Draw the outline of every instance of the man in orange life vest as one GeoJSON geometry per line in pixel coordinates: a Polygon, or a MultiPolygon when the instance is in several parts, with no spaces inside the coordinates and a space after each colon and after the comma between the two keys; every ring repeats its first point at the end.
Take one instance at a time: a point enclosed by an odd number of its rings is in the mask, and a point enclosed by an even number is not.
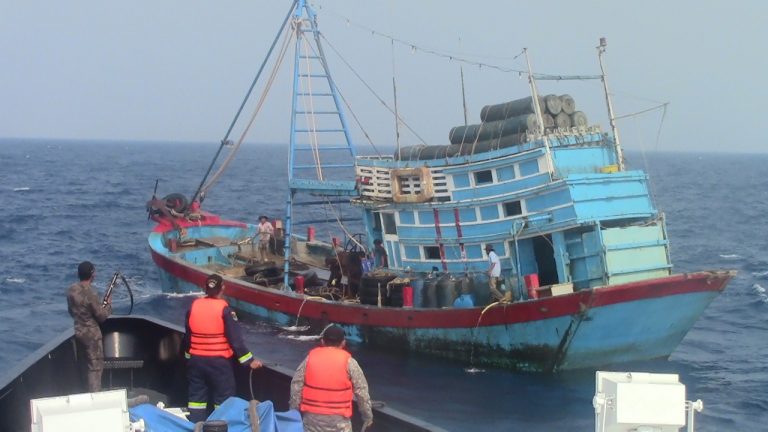
{"type": "Polygon", "coordinates": [[[207,404],[210,385],[216,407],[235,394],[236,390],[234,372],[232,368],[233,355],[237,355],[237,360],[241,365],[256,369],[263,366],[245,346],[236,315],[222,298],[224,287],[223,279],[216,273],[207,278],[204,289],[207,296],[194,300],[186,317],[186,331],[183,343],[187,360],[187,374],[189,383],[188,396],[189,420],[195,423],[206,420],[207,414],[207,404]]]}
{"type": "Polygon", "coordinates": [[[305,432],[352,432],[351,418],[353,394],[356,398],[363,422],[363,431],[373,424],[372,410],[367,381],[359,365],[344,348],[346,344],[344,331],[340,326],[330,325],[321,334],[321,346],[312,349],[307,357],[299,366],[291,382],[290,408],[301,410],[305,432]]]}

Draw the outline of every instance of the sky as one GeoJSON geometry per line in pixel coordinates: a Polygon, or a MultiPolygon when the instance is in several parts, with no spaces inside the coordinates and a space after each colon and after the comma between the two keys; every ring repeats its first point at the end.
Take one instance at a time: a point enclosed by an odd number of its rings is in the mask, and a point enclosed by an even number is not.
{"type": "MultiPolygon", "coordinates": [[[[450,128],[464,123],[460,74],[463,68],[469,123],[477,123],[481,107],[530,95],[525,76],[492,68],[526,70],[521,50],[527,48],[534,73],[595,76],[600,71],[595,48],[600,37],[607,38],[606,71],[617,117],[668,104],[666,110],[658,109],[617,121],[625,149],[754,153],[766,151],[757,127],[764,121],[768,88],[762,81],[768,74],[768,59],[766,55],[768,1],[551,1],[474,0],[470,2],[426,0],[319,0],[312,3],[318,11],[320,28],[329,45],[324,46],[336,83],[364,128],[378,146],[395,145],[395,119],[367,89],[367,85],[392,106],[394,76],[399,115],[419,136],[401,129],[401,144],[447,144],[450,128]],[[458,58],[486,65],[461,63],[458,58]]],[[[115,2],[71,0],[65,2],[0,0],[0,138],[108,139],[114,140],[218,142],[223,138],[290,5],[290,0],[244,1],[179,0],[115,2]]],[[[291,84],[286,66],[274,84],[247,140],[256,143],[281,143],[287,139],[291,84]]],[[[600,81],[537,82],[541,94],[571,94],[588,117],[609,129],[600,81]]],[[[353,126],[354,141],[364,141],[362,131],[353,126]]]]}

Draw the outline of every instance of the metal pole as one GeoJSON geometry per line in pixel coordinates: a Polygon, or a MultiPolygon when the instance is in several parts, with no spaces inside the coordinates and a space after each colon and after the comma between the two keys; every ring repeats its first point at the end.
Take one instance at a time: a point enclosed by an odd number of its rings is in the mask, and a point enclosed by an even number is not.
{"type": "Polygon", "coordinates": [[[541,107],[539,101],[538,93],[533,75],[527,48],[523,49],[526,61],[528,73],[528,79],[531,91],[535,113],[539,127],[537,133],[542,139],[545,148],[547,168],[549,173],[550,181],[554,175],[554,165],[552,159],[551,152],[547,137],[544,132],[543,116],[541,107]]]}
{"type": "Polygon", "coordinates": [[[395,123],[396,139],[396,146],[397,154],[400,155],[400,142],[399,123],[399,119],[397,99],[397,93],[395,75],[395,68],[394,45],[394,39],[391,42],[392,68],[392,72],[393,76],[392,79],[393,84],[394,104],[395,123]]]}
{"type": "Polygon", "coordinates": [[[601,78],[603,85],[609,117],[609,121],[614,139],[618,162],[619,171],[624,171],[624,159],[619,137],[618,131],[616,126],[616,122],[609,91],[608,89],[607,78],[605,71],[603,60],[603,55],[606,51],[607,43],[606,38],[601,37],[597,48],[598,52],[599,63],[601,71],[601,78]]]}
{"type": "Polygon", "coordinates": [[[542,136],[544,132],[543,117],[541,107],[539,103],[539,99],[538,94],[532,72],[532,70],[528,54],[527,48],[523,49],[526,61],[528,73],[528,79],[531,90],[532,97],[533,99],[534,109],[538,124],[539,127],[537,132],[542,136]]]}

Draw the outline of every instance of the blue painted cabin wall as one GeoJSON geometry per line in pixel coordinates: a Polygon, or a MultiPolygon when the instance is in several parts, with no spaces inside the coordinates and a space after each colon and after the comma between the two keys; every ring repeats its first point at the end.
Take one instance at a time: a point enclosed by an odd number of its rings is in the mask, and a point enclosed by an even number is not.
{"type": "Polygon", "coordinates": [[[558,178],[563,178],[571,174],[586,173],[599,173],[600,169],[617,163],[614,149],[601,146],[595,146],[593,147],[553,147],[552,152],[553,163],[555,170],[555,176],[558,178]]]}

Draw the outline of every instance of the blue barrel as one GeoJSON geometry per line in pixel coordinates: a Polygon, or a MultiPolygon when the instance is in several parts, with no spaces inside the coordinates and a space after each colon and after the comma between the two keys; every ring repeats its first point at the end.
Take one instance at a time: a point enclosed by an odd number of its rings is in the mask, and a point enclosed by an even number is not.
{"type": "Polygon", "coordinates": [[[413,303],[414,308],[422,307],[423,295],[424,283],[424,279],[411,279],[410,284],[413,290],[413,296],[414,294],[413,303]]]}

